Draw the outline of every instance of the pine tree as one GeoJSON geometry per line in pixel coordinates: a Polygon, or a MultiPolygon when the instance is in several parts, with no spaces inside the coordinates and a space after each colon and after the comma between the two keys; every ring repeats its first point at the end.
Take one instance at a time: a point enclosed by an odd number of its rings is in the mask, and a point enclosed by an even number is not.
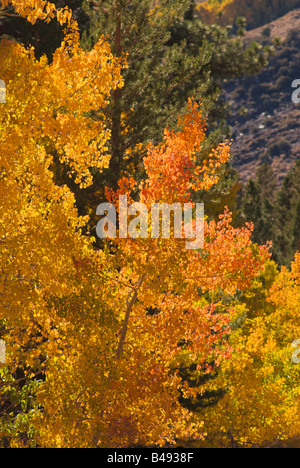
{"type": "Polygon", "coordinates": [[[158,141],[162,137],[161,129],[166,124],[175,122],[180,111],[187,102],[178,99],[179,90],[184,82],[186,73],[195,72],[196,66],[195,61],[183,61],[182,47],[167,48],[166,43],[170,36],[169,30],[172,24],[182,18],[190,3],[190,0],[169,2],[165,0],[159,3],[159,7],[152,8],[153,0],[115,0],[107,1],[99,0],[91,8],[86,2],[85,10],[90,17],[90,24],[89,34],[84,35],[83,42],[88,49],[103,34],[108,38],[114,55],[118,57],[126,54],[128,62],[128,68],[123,70],[125,82],[124,88],[113,93],[106,113],[111,129],[111,141],[110,145],[111,159],[109,178],[114,188],[122,172],[133,163],[135,172],[142,157],[140,144],[151,141],[158,141]]]}
{"type": "Polygon", "coordinates": [[[248,182],[246,186],[243,198],[242,203],[241,209],[244,216],[247,220],[252,222],[257,221],[261,218],[261,192],[259,187],[257,183],[251,178],[248,182]]]}
{"type": "Polygon", "coordinates": [[[185,20],[190,20],[191,22],[194,18],[195,8],[195,0],[191,0],[190,3],[189,9],[185,12],[184,17],[185,20]]]}
{"type": "Polygon", "coordinates": [[[260,187],[262,197],[266,198],[270,201],[274,201],[276,195],[277,189],[277,183],[274,172],[271,165],[267,162],[264,162],[257,170],[255,178],[260,187]]]}
{"type": "Polygon", "coordinates": [[[293,251],[295,252],[300,251],[300,200],[299,200],[296,207],[294,220],[293,227],[293,245],[292,243],[293,251]]]}
{"type": "Polygon", "coordinates": [[[241,212],[243,220],[252,221],[254,224],[254,230],[252,236],[253,242],[260,244],[265,244],[273,238],[274,220],[274,207],[273,200],[275,184],[272,169],[267,165],[262,165],[256,173],[255,180],[250,179],[245,188],[241,205],[241,212]]]}
{"type": "Polygon", "coordinates": [[[274,258],[276,262],[289,268],[289,266],[294,256],[295,250],[297,249],[299,232],[297,234],[297,228],[299,217],[298,205],[300,200],[300,161],[298,160],[284,179],[281,188],[278,193],[276,201],[276,223],[274,227],[274,241],[273,241],[275,249],[274,258]]]}
{"type": "MultiPolygon", "coordinates": [[[[159,2],[159,8],[151,10],[152,0],[98,0],[92,6],[85,4],[85,11],[90,17],[90,30],[84,33],[83,44],[88,48],[103,34],[109,39],[115,57],[127,53],[128,61],[128,68],[123,70],[125,82],[123,89],[113,94],[107,116],[111,123],[112,138],[111,145],[112,160],[111,165],[112,172],[120,174],[133,161],[136,167],[141,159],[140,145],[150,141],[157,142],[162,138],[161,125],[175,125],[178,116],[186,106],[188,98],[201,99],[206,111],[209,128],[221,126],[217,120],[226,115],[221,102],[217,102],[221,86],[221,80],[259,71],[267,63],[265,54],[249,48],[245,50],[240,36],[234,36],[231,29],[215,25],[210,27],[193,18],[193,3],[189,0],[170,2],[166,0],[159,2]],[[139,154],[135,160],[136,152],[134,145],[138,145],[139,154]]],[[[223,127],[213,143],[219,142],[225,136],[223,127]]]]}
{"type": "MultiPolygon", "coordinates": [[[[107,37],[115,56],[126,54],[128,65],[123,71],[124,87],[112,93],[109,105],[106,110],[106,116],[111,132],[111,138],[108,148],[111,158],[109,168],[101,174],[95,174],[95,184],[86,191],[79,190],[73,185],[78,207],[82,214],[95,212],[95,207],[103,197],[103,186],[109,186],[115,189],[117,181],[125,172],[129,172],[140,180],[145,176],[142,161],[148,142],[158,143],[162,138],[162,128],[169,126],[176,129],[178,115],[186,108],[189,97],[201,102],[208,128],[208,137],[202,149],[202,159],[214,147],[230,135],[225,120],[228,111],[227,104],[219,100],[223,79],[254,73],[262,68],[266,61],[265,51],[255,51],[250,48],[245,50],[240,35],[234,36],[232,29],[219,26],[207,26],[193,17],[193,3],[189,0],[170,2],[166,0],[159,2],[159,7],[151,9],[153,2],[149,0],[98,0],[92,4],[85,2],[84,10],[90,19],[90,29],[83,34],[82,44],[88,49],[103,34],[107,37]]],[[[214,187],[209,195],[212,209],[209,215],[217,217],[220,211],[214,212],[213,207],[219,206],[220,200],[229,199],[231,207],[238,188],[233,171],[226,166],[217,169],[219,175],[223,174],[218,187],[214,187]]],[[[64,178],[64,183],[73,183],[64,178]]],[[[94,118],[98,117],[96,112],[94,118]]]]}

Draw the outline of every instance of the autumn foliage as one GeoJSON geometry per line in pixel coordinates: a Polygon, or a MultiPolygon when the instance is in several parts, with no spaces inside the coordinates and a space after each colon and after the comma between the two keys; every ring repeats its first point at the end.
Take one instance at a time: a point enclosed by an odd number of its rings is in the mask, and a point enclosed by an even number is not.
{"type": "MultiPolygon", "coordinates": [[[[206,411],[207,430],[212,436],[213,443],[220,445],[228,445],[228,432],[238,447],[249,447],[270,446],[281,441],[297,439],[299,432],[299,366],[293,362],[292,357],[294,350],[292,343],[299,337],[299,308],[300,304],[299,273],[299,254],[298,252],[289,272],[284,266],[279,273],[274,263],[267,261],[265,277],[269,280],[262,284],[264,277],[257,281],[251,292],[252,299],[248,300],[249,311],[255,306],[257,316],[245,319],[242,327],[233,332],[230,342],[235,350],[230,360],[225,362],[219,375],[212,385],[217,388],[220,386],[226,390],[226,394],[220,403],[218,414],[210,409],[206,411]],[[257,295],[265,298],[259,304],[254,303],[254,287],[257,295]]],[[[240,308],[240,314],[246,311],[240,308]]]]}
{"type": "Polygon", "coordinates": [[[38,19],[43,20],[49,23],[54,16],[60,24],[69,25],[73,22],[72,17],[72,11],[67,7],[57,9],[54,3],[43,0],[31,0],[27,1],[17,0],[1,0],[1,6],[4,8],[8,6],[14,6],[15,12],[27,18],[30,23],[34,24],[38,19]]]}
{"type": "MultiPolygon", "coordinates": [[[[9,446],[72,447],[107,447],[172,446],[181,442],[202,444],[215,433],[221,439],[229,430],[237,432],[241,441],[257,443],[278,436],[281,420],[285,418],[285,436],[295,435],[300,428],[292,423],[299,411],[295,383],[299,372],[288,359],[291,341],[297,334],[297,311],[299,307],[299,254],[290,272],[284,268],[280,273],[270,266],[268,247],[251,243],[252,224],[235,229],[227,207],[217,221],[205,219],[203,249],[186,250],[185,238],[108,239],[96,250],[94,237],[82,235],[88,219],[78,214],[74,195],[67,186],[55,184],[55,161],[64,166],[77,184],[84,188],[93,183],[93,174],[108,167],[110,158],[105,145],[110,137],[105,119],[93,119],[93,111],[104,108],[110,93],[122,85],[121,71],[127,64],[122,58],[114,58],[103,37],[89,53],[80,48],[77,31],[67,29],[65,39],[49,64],[45,58],[36,61],[33,50],[2,40],[0,51],[1,75],[7,85],[7,104],[0,107],[0,260],[0,319],[7,348],[7,365],[1,368],[1,412],[0,435],[9,446]],[[217,406],[195,413],[180,402],[200,399],[209,387],[226,386],[226,395],[217,406]],[[6,403],[18,389],[19,379],[26,382],[32,400],[20,403],[21,409],[10,415],[6,403]],[[193,386],[182,376],[182,369],[192,365],[198,380],[209,384],[193,386]],[[257,308],[258,292],[271,309],[269,316],[257,308]],[[263,290],[262,279],[268,272],[272,280],[268,292],[263,290]],[[208,379],[217,370],[217,379],[208,379]]],[[[161,144],[149,143],[144,161],[145,176],[141,181],[125,173],[117,191],[106,189],[107,200],[115,204],[119,195],[127,195],[129,202],[140,201],[148,207],[153,203],[193,203],[194,192],[208,190],[219,182],[218,168],[229,160],[230,144],[224,143],[205,152],[206,124],[200,104],[190,100],[186,114],[178,118],[178,130],[166,129],[161,144]]],[[[32,20],[56,17],[59,21],[72,23],[68,9],[58,11],[46,2],[13,2],[17,12],[32,20]]]]}

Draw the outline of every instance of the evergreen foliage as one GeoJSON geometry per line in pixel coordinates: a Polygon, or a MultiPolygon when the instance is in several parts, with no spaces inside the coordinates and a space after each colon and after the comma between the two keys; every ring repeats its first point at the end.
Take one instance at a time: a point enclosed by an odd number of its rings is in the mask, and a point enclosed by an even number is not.
{"type": "MultiPolygon", "coordinates": [[[[95,174],[95,185],[85,192],[80,191],[73,185],[79,208],[84,213],[94,214],[96,205],[102,198],[101,187],[106,185],[115,188],[118,178],[126,171],[141,180],[145,174],[141,161],[149,142],[159,142],[162,137],[162,129],[166,126],[176,128],[177,117],[185,108],[189,97],[202,103],[208,129],[208,138],[203,147],[203,157],[214,147],[230,135],[226,120],[229,110],[229,104],[219,99],[224,80],[245,75],[251,75],[261,70],[267,63],[269,51],[251,46],[245,49],[242,40],[245,28],[244,23],[235,34],[231,26],[224,27],[219,25],[207,26],[195,17],[193,3],[189,0],[174,2],[164,1],[160,3],[159,9],[151,9],[152,2],[148,0],[105,1],[101,0],[91,3],[85,1],[84,10],[90,20],[90,28],[83,33],[82,43],[88,50],[103,33],[108,40],[115,55],[127,54],[129,66],[123,70],[124,87],[113,92],[105,114],[112,134],[108,150],[112,158],[109,168],[102,173],[95,174]]],[[[217,218],[222,211],[221,204],[227,201],[229,206],[234,208],[236,194],[239,189],[236,172],[229,165],[219,167],[220,184],[204,195],[207,201],[207,214],[211,217],[217,218]]],[[[199,194],[198,199],[204,194],[199,194]]]]}
{"type": "Polygon", "coordinates": [[[259,169],[254,179],[250,179],[245,188],[241,203],[241,215],[244,220],[251,220],[254,224],[254,229],[252,237],[253,241],[259,244],[263,244],[271,240],[273,244],[272,248],[273,258],[279,265],[289,266],[299,248],[300,180],[300,161],[298,160],[284,179],[280,187],[277,187],[272,169],[268,163],[264,163],[259,169]]]}

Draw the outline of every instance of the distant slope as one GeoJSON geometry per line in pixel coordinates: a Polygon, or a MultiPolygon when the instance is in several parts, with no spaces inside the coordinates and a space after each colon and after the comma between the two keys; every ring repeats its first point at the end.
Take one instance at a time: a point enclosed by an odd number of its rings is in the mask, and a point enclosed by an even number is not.
{"type": "Polygon", "coordinates": [[[294,89],[290,86],[295,79],[300,79],[300,9],[297,9],[281,18],[261,28],[248,32],[244,41],[248,42],[254,39],[267,43],[269,39],[278,36],[283,37],[283,44],[271,58],[269,66],[258,75],[237,80],[233,80],[225,84],[224,97],[230,102],[232,109],[232,115],[230,121],[232,128],[233,143],[232,147],[233,165],[240,173],[241,181],[245,182],[254,175],[261,162],[268,161],[272,166],[278,182],[282,180],[296,160],[300,158],[300,104],[294,104],[291,99],[294,89]]]}
{"type": "Polygon", "coordinates": [[[221,21],[227,24],[232,24],[238,16],[244,16],[247,20],[248,28],[251,29],[261,26],[280,17],[295,8],[300,7],[300,0],[210,0],[202,1],[196,0],[196,9],[201,18],[206,22],[211,23],[215,22],[216,16],[219,12],[223,12],[223,18],[221,21]]]}
{"type": "Polygon", "coordinates": [[[282,40],[285,41],[289,32],[290,31],[299,29],[300,23],[300,8],[294,9],[283,16],[277,19],[257,28],[248,31],[245,39],[245,43],[247,44],[253,41],[261,41],[262,35],[266,29],[270,29],[270,34],[269,39],[273,40],[277,37],[281,37],[282,40]]]}

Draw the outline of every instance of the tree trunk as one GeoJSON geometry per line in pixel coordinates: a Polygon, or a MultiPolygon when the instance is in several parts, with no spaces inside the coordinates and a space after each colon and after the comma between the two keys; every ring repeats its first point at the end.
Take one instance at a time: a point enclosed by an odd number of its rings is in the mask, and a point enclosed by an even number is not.
{"type": "MultiPolygon", "coordinates": [[[[110,164],[111,169],[114,176],[113,183],[113,188],[116,189],[118,181],[120,177],[123,159],[122,145],[121,124],[121,107],[122,89],[118,88],[112,92],[112,98],[113,101],[111,137],[112,152],[110,164]]],[[[118,0],[115,2],[116,10],[116,16],[115,39],[115,50],[114,52],[117,57],[122,57],[122,44],[121,21],[121,6],[118,0]]]]}

